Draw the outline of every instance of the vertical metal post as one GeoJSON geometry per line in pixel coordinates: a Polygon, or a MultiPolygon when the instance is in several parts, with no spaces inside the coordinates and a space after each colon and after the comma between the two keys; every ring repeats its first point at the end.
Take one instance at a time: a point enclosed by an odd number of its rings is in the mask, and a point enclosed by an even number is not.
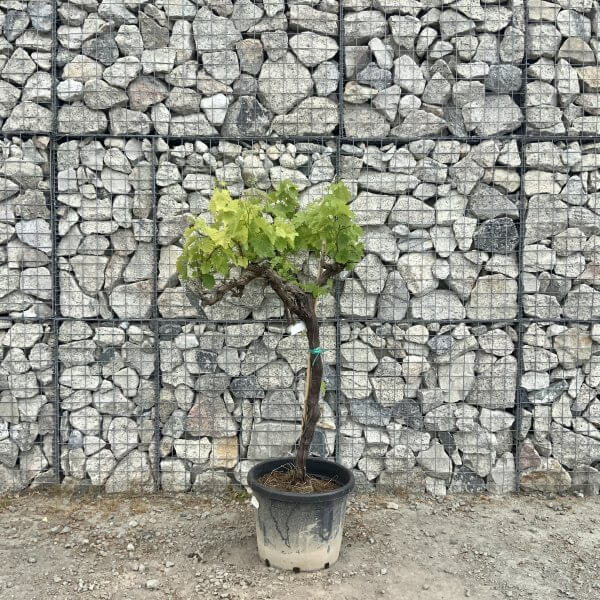
{"type": "Polygon", "coordinates": [[[154,410],[154,437],[155,441],[154,452],[154,483],[156,492],[160,489],[160,440],[161,432],[160,409],[160,389],[161,385],[160,376],[160,333],[158,309],[158,271],[159,253],[157,207],[156,174],[157,163],[156,152],[157,152],[155,138],[152,136],[151,143],[152,203],[153,235],[152,241],[153,249],[153,293],[151,317],[154,337],[154,393],[155,397],[154,410]]]}
{"type": "Polygon", "coordinates": [[[48,149],[49,163],[50,222],[51,230],[51,255],[50,266],[52,286],[51,296],[52,312],[51,332],[53,392],[54,421],[53,438],[53,455],[56,483],[60,483],[61,477],[60,452],[61,442],[61,416],[59,376],[58,341],[58,333],[60,310],[57,249],[58,243],[58,219],[56,211],[57,199],[57,142],[58,132],[57,69],[57,0],[52,0],[51,59],[51,108],[52,118],[48,149]]]}
{"type": "MultiPolygon", "coordinates": [[[[335,321],[335,400],[335,461],[339,462],[340,437],[341,383],[341,323],[340,308],[341,282],[338,275],[334,282],[333,290],[335,307],[334,317],[335,321]]],[[[338,85],[338,133],[336,141],[336,150],[335,169],[336,179],[341,179],[342,170],[341,163],[341,150],[344,134],[344,118],[343,99],[344,77],[344,17],[343,2],[339,2],[338,23],[338,70],[339,74],[338,85]]]]}
{"type": "Polygon", "coordinates": [[[520,178],[519,199],[518,211],[519,215],[519,234],[517,264],[518,268],[517,283],[517,370],[515,405],[515,427],[514,450],[516,487],[517,494],[520,490],[520,455],[521,447],[520,432],[522,423],[523,399],[525,391],[521,389],[521,385],[523,373],[523,338],[525,326],[524,322],[523,295],[523,258],[527,204],[524,188],[524,179],[526,171],[525,160],[525,148],[528,137],[527,108],[528,33],[528,2],[524,0],[523,8],[524,30],[524,48],[521,91],[519,95],[520,105],[524,115],[524,123],[521,129],[521,134],[517,142],[520,155],[520,166],[518,170],[520,178]]]}

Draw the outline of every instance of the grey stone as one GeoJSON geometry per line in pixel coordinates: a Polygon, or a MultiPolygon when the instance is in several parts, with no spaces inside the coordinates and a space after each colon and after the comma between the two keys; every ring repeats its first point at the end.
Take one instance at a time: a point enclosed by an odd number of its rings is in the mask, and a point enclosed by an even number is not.
{"type": "Polygon", "coordinates": [[[349,46],[356,45],[367,42],[373,38],[379,38],[384,37],[387,29],[387,25],[385,15],[379,11],[371,10],[364,10],[366,11],[351,12],[344,14],[344,42],[349,46]]]}
{"type": "Polygon", "coordinates": [[[200,113],[172,117],[169,127],[169,131],[171,135],[179,136],[192,135],[216,135],[217,131],[216,130],[207,119],[205,115],[200,113]]]}
{"type": "Polygon", "coordinates": [[[467,317],[478,320],[509,319],[515,318],[517,314],[517,281],[500,274],[479,277],[471,294],[469,302],[466,309],[467,317]]]}
{"type": "Polygon", "coordinates": [[[273,121],[273,131],[281,135],[323,135],[331,133],[338,123],[338,108],[337,103],[327,98],[311,97],[304,100],[298,105],[294,111],[285,115],[277,115],[273,121]]]}
{"type": "Polygon", "coordinates": [[[16,105],[4,123],[2,130],[4,133],[12,131],[27,132],[51,131],[52,114],[49,109],[33,102],[23,102],[16,105]]]}
{"type": "Polygon", "coordinates": [[[474,189],[470,196],[469,205],[469,210],[478,220],[493,219],[500,216],[504,216],[514,218],[518,218],[519,214],[518,207],[511,199],[496,188],[480,182],[474,189]]]}
{"type": "Polygon", "coordinates": [[[146,318],[150,315],[152,299],[151,281],[147,280],[134,283],[118,285],[112,291],[109,297],[110,305],[120,319],[146,318]]]}
{"type": "Polygon", "coordinates": [[[302,419],[302,407],[295,394],[292,390],[275,390],[269,392],[261,403],[261,418],[272,421],[279,421],[300,422],[302,419]]]}
{"type": "Polygon", "coordinates": [[[587,465],[580,465],[575,468],[571,474],[572,484],[572,490],[581,493],[585,496],[596,496],[600,491],[600,472],[596,469],[587,465]]]}
{"type": "Polygon", "coordinates": [[[469,393],[473,385],[475,378],[475,353],[468,352],[455,361],[448,364],[440,364],[438,368],[438,384],[445,394],[444,401],[450,403],[463,402],[469,393]]]}
{"type": "Polygon", "coordinates": [[[447,126],[445,119],[433,113],[418,109],[414,109],[407,112],[402,124],[390,130],[392,134],[402,138],[427,137],[436,136],[442,134],[445,130],[447,126]]]}
{"type": "Polygon", "coordinates": [[[115,466],[110,476],[106,479],[105,488],[108,493],[124,492],[131,491],[152,491],[154,485],[151,468],[147,453],[137,449],[133,449],[115,466]]]}
{"type": "Polygon", "coordinates": [[[224,17],[215,15],[214,13],[205,7],[200,7],[193,22],[193,32],[198,53],[229,49],[234,48],[236,43],[242,39],[240,32],[235,26],[232,21],[224,17]]]}
{"type": "Polygon", "coordinates": [[[240,69],[237,54],[231,50],[222,50],[211,52],[204,52],[202,56],[203,65],[207,73],[217,80],[227,85],[232,83],[240,76],[240,69]]]}
{"type": "Polygon", "coordinates": [[[289,39],[289,47],[303,64],[308,67],[315,67],[321,63],[335,57],[338,51],[338,45],[335,39],[327,36],[323,36],[312,32],[307,31],[293,36],[289,39]]]}
{"type": "Polygon", "coordinates": [[[174,457],[168,457],[160,461],[161,479],[161,488],[168,492],[184,492],[189,490],[191,486],[191,473],[187,470],[183,461],[174,457]]]}
{"type": "Polygon", "coordinates": [[[119,56],[119,49],[116,43],[114,35],[109,33],[104,33],[96,35],[82,44],[82,53],[104,65],[109,66],[113,64],[119,56]]]}
{"type": "Polygon", "coordinates": [[[251,436],[250,443],[248,447],[247,458],[254,460],[285,456],[290,454],[296,442],[300,435],[300,429],[298,424],[279,421],[263,421],[254,425],[251,436]]]}
{"type": "Polygon", "coordinates": [[[91,456],[86,459],[86,471],[93,485],[99,486],[104,484],[112,472],[116,464],[116,461],[111,451],[107,449],[101,449],[100,451],[91,456]]]}
{"type": "Polygon", "coordinates": [[[253,75],[258,75],[263,63],[263,46],[260,40],[253,39],[246,39],[236,43],[236,49],[239,61],[241,71],[253,75]]]}
{"type": "Polygon", "coordinates": [[[360,424],[380,427],[385,426],[390,422],[391,416],[391,412],[390,408],[384,407],[370,400],[350,400],[349,404],[350,410],[353,420],[360,424]]]}
{"type": "MultiPolygon", "coordinates": [[[[52,242],[49,222],[42,219],[33,219],[31,220],[22,220],[17,222],[15,226],[15,231],[19,239],[24,243],[45,253],[49,253],[52,248],[52,242]]],[[[7,190],[11,190],[12,183],[7,182],[7,190]]]]}
{"type": "Polygon", "coordinates": [[[500,357],[486,372],[477,375],[475,382],[468,398],[468,402],[477,406],[490,409],[510,408],[514,406],[515,402],[517,366],[516,360],[513,356],[500,357]]]}
{"type": "Polygon", "coordinates": [[[310,73],[306,67],[299,62],[293,54],[288,52],[285,56],[276,61],[267,60],[263,65],[258,78],[258,88],[261,100],[267,108],[276,114],[283,114],[289,111],[301,101],[309,96],[313,88],[313,83],[310,73]]]}
{"type": "Polygon", "coordinates": [[[483,106],[477,105],[468,106],[463,108],[463,115],[465,118],[465,122],[473,123],[475,134],[483,136],[491,136],[509,133],[517,129],[523,121],[523,115],[521,110],[511,96],[505,94],[501,95],[490,95],[486,96],[483,106]]]}
{"type": "Polygon", "coordinates": [[[5,63],[2,72],[2,78],[22,87],[28,79],[37,69],[36,65],[27,52],[27,51],[22,48],[17,48],[5,63]]]}
{"type": "Polygon", "coordinates": [[[487,90],[500,94],[508,94],[518,92],[522,85],[522,73],[520,68],[512,65],[502,64],[491,65],[489,71],[484,80],[485,86],[487,90]]]}
{"type": "Polygon", "coordinates": [[[254,98],[247,96],[243,96],[228,107],[222,130],[223,135],[234,136],[249,136],[265,134],[271,122],[272,118],[271,113],[259,102],[254,98]]]}
{"type": "Polygon", "coordinates": [[[386,471],[393,473],[405,472],[410,470],[415,464],[415,456],[412,450],[407,446],[401,444],[397,444],[385,454],[385,467],[386,471]]]}
{"type": "Polygon", "coordinates": [[[369,46],[377,64],[377,65],[383,69],[391,69],[393,66],[393,52],[380,38],[374,38],[369,41],[369,46]]]}
{"type": "Polygon", "coordinates": [[[85,435],[99,435],[101,431],[101,415],[95,408],[88,406],[71,413],[69,417],[69,421],[71,425],[85,435]]]}
{"type": "Polygon", "coordinates": [[[378,301],[377,318],[383,320],[400,320],[404,318],[406,314],[409,302],[409,292],[405,281],[399,273],[395,271],[391,271],[388,275],[386,282],[378,301]]]}
{"type": "Polygon", "coordinates": [[[550,426],[550,436],[552,443],[552,451],[555,458],[565,467],[572,469],[579,465],[590,465],[600,460],[600,442],[589,437],[574,432],[553,422],[550,426]]]}
{"type": "Polygon", "coordinates": [[[111,451],[117,460],[121,458],[136,448],[139,440],[137,424],[131,419],[124,417],[116,417],[111,421],[106,434],[107,440],[109,442],[111,451]]]}
{"type": "Polygon", "coordinates": [[[508,217],[491,219],[483,223],[476,231],[474,235],[474,245],[477,250],[488,252],[495,252],[503,254],[507,254],[513,251],[517,246],[519,239],[518,232],[513,220],[508,217]]]}
{"type": "Polygon", "coordinates": [[[453,292],[446,290],[435,290],[420,297],[412,298],[409,305],[410,313],[413,318],[420,319],[426,321],[447,320],[445,319],[458,320],[465,318],[465,309],[459,298],[453,292]]]}
{"type": "Polygon", "coordinates": [[[423,73],[420,68],[411,57],[404,55],[394,61],[394,74],[393,78],[395,83],[399,85],[401,89],[409,93],[419,95],[423,93],[426,83],[423,73]]]}
{"type": "Polygon", "coordinates": [[[563,305],[563,310],[565,317],[572,319],[595,319],[600,313],[599,305],[600,299],[600,292],[585,284],[574,286],[567,295],[563,305]]]}
{"type": "MultiPolygon", "coordinates": [[[[132,55],[118,59],[115,63],[106,69],[103,74],[103,77],[106,82],[116,87],[125,88],[137,77],[142,70],[142,65],[140,61],[137,57],[132,55]]],[[[93,77],[88,77],[87,80],[95,78],[93,77]]]]}
{"type": "Polygon", "coordinates": [[[256,375],[247,375],[249,376],[244,376],[233,379],[230,385],[230,391],[234,398],[241,399],[249,399],[262,398],[265,396],[265,392],[262,386],[260,385],[256,375]]]}
{"type": "Polygon", "coordinates": [[[236,0],[233,5],[233,8],[230,17],[238,31],[243,32],[247,31],[261,20],[264,14],[263,8],[249,0],[236,0]]]}
{"type": "Polygon", "coordinates": [[[220,437],[230,437],[235,436],[238,430],[237,424],[233,419],[227,410],[223,401],[220,397],[216,398],[212,398],[204,397],[199,395],[194,405],[190,410],[185,421],[185,431],[191,435],[197,436],[220,437]]]}
{"type": "Polygon", "coordinates": [[[389,87],[392,83],[392,74],[390,70],[381,68],[375,63],[370,63],[356,75],[358,83],[365,85],[377,90],[382,90],[389,87]]]}
{"type": "Polygon", "coordinates": [[[311,31],[321,34],[326,35],[336,36],[338,32],[338,18],[337,14],[317,10],[307,5],[294,3],[289,6],[288,26],[290,30],[311,31]]]}
{"type": "MultiPolygon", "coordinates": [[[[279,30],[281,31],[267,32],[261,33],[261,39],[262,45],[269,59],[274,60],[279,60],[288,52],[288,36],[286,32],[279,30]]],[[[240,42],[241,44],[245,42],[240,42]]]]}
{"type": "Polygon", "coordinates": [[[93,110],[82,104],[76,103],[58,108],[58,129],[62,133],[79,135],[89,133],[100,133],[105,132],[108,124],[107,119],[104,113],[99,111],[93,110]]]}
{"type": "Polygon", "coordinates": [[[452,481],[449,487],[449,491],[453,493],[484,493],[486,491],[486,485],[484,479],[478,475],[471,469],[465,466],[461,466],[456,468],[452,478],[452,481]]]}
{"type": "Polygon", "coordinates": [[[32,27],[37,31],[41,33],[47,33],[51,31],[52,27],[52,3],[39,1],[38,2],[29,2],[27,9],[31,22],[32,27]]]}
{"type": "Polygon", "coordinates": [[[423,469],[426,473],[435,478],[450,481],[453,471],[452,461],[445,451],[443,446],[435,439],[430,448],[417,454],[417,462],[423,469]]]}

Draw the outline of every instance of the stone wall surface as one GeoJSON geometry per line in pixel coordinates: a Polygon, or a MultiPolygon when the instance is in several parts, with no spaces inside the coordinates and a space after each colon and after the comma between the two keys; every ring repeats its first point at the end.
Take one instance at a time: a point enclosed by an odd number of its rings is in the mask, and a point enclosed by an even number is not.
{"type": "Polygon", "coordinates": [[[174,270],[189,215],[206,215],[214,182],[224,180],[236,198],[249,185],[265,190],[287,178],[298,186],[303,206],[324,194],[332,180],[343,179],[352,192],[352,206],[365,233],[365,257],[319,304],[326,384],[312,452],[353,468],[360,486],[402,487],[438,495],[454,492],[573,491],[590,495],[600,489],[600,136],[600,5],[594,0],[523,1],[435,0],[76,0],[51,2],[15,0],[0,5],[0,493],[48,483],[102,487],[108,491],[199,490],[244,483],[249,468],[260,458],[292,454],[300,432],[307,345],[304,337],[288,335],[282,304],[262,281],[254,281],[242,295],[208,308],[189,301],[174,270]]]}

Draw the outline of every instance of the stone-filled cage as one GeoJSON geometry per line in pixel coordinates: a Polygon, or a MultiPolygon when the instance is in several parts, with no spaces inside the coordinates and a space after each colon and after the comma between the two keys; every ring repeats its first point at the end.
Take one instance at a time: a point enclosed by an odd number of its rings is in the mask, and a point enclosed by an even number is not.
{"type": "Polygon", "coordinates": [[[242,295],[208,308],[190,302],[174,270],[189,215],[205,215],[215,181],[224,181],[236,198],[250,185],[265,190],[287,178],[297,184],[303,206],[324,193],[332,181],[343,180],[352,192],[352,207],[365,233],[365,256],[352,273],[343,273],[319,306],[326,383],[312,452],[351,467],[361,487],[401,488],[438,495],[454,492],[572,491],[597,494],[600,483],[600,159],[600,9],[597,0],[156,0],[18,0],[0,3],[0,487],[0,494],[40,485],[95,486],[112,492],[213,490],[244,484],[248,470],[259,459],[292,454],[300,432],[307,345],[302,335],[289,335],[282,305],[265,283],[255,280],[242,295]]]}

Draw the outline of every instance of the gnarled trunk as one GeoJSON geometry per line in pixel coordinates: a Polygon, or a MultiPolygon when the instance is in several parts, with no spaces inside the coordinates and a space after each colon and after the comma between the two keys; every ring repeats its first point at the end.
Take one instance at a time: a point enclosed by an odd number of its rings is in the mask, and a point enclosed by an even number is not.
{"type": "Polygon", "coordinates": [[[307,364],[307,370],[302,431],[296,455],[296,470],[298,479],[302,481],[306,480],[306,462],[314,435],[316,426],[320,416],[319,401],[323,371],[323,365],[322,354],[320,349],[319,328],[314,302],[311,302],[309,318],[304,320],[309,344],[309,354],[307,364]]]}

